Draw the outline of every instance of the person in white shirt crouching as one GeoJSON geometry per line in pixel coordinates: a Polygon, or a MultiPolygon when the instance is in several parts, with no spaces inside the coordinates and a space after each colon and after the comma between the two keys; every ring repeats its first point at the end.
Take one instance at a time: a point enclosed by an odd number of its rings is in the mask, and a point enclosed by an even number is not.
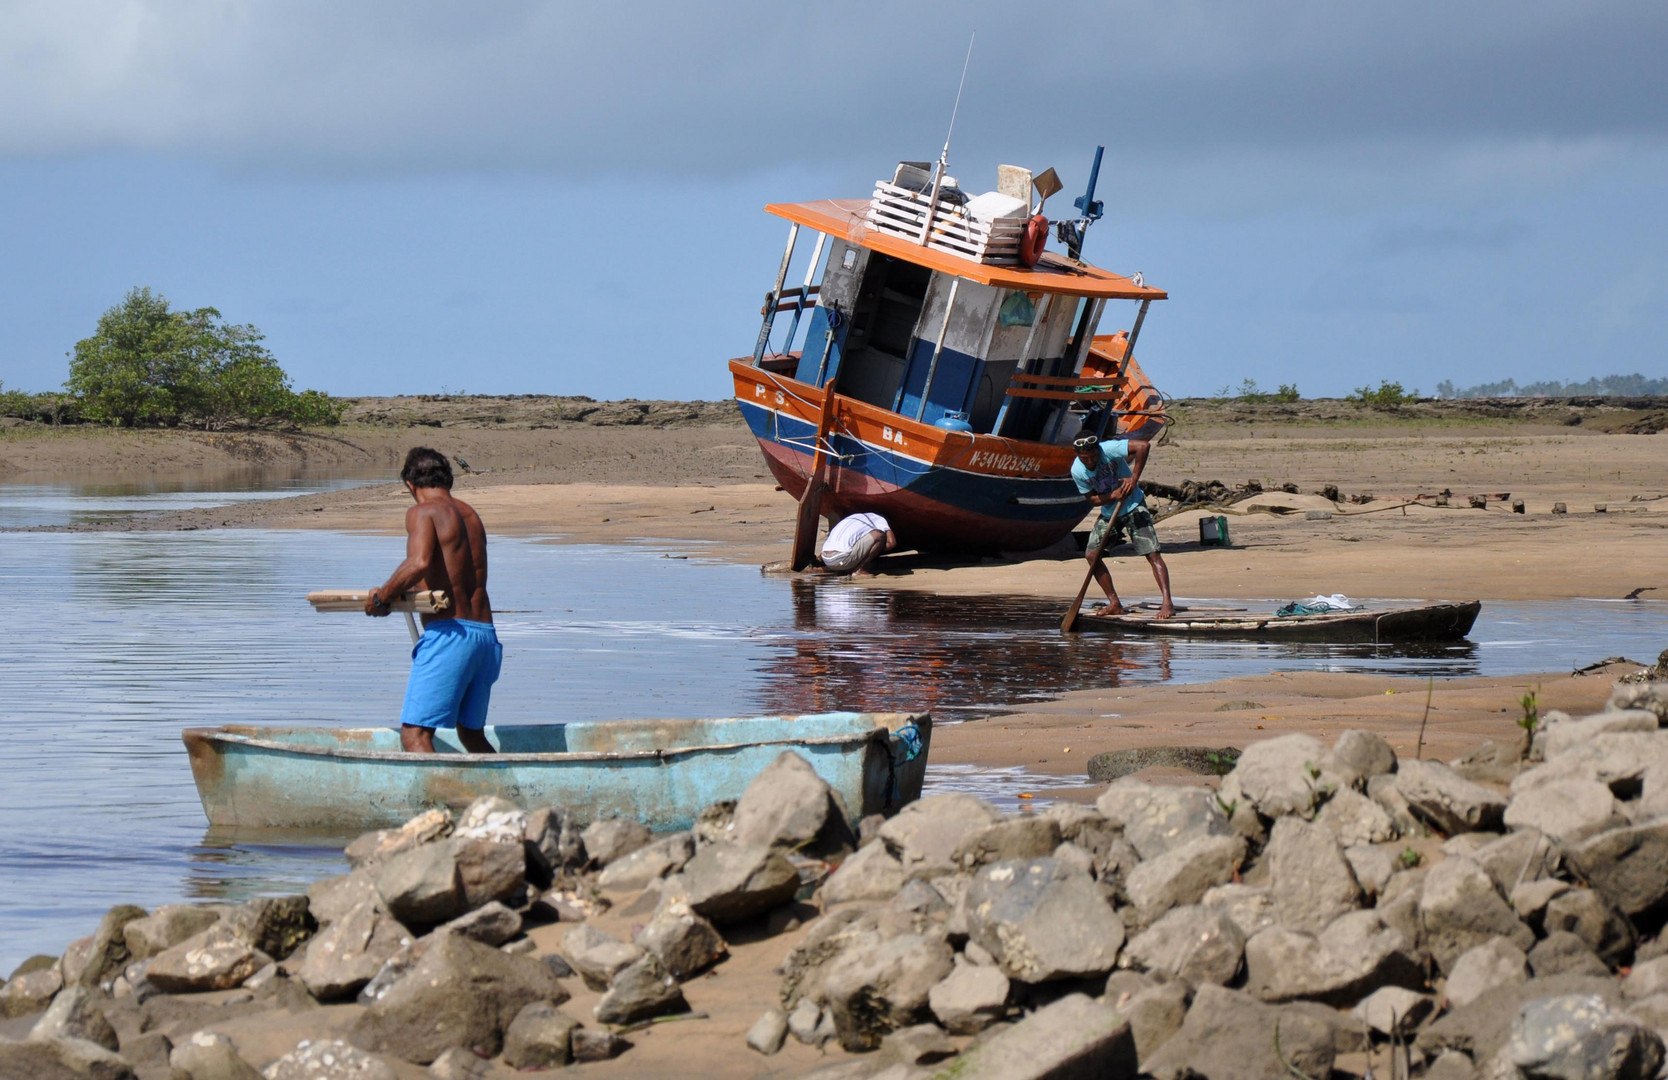
{"type": "Polygon", "coordinates": [[[889,524],[883,516],[873,513],[858,513],[844,517],[830,528],[821,550],[821,562],[825,572],[837,575],[858,574],[873,577],[872,564],[879,556],[896,548],[897,540],[889,524]]]}

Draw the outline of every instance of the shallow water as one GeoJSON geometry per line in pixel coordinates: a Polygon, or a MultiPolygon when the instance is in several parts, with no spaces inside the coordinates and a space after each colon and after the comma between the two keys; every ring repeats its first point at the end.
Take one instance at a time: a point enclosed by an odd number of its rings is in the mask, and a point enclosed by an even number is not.
{"type": "Polygon", "coordinates": [[[0,484],[0,530],[11,530],[116,523],[152,512],[232,505],[241,502],[277,499],[393,480],[395,469],[344,471],[250,469],[231,472],[218,471],[195,474],[173,474],[142,482],[64,481],[33,484],[0,484]]]}
{"type": "MultiPolygon", "coordinates": [[[[116,901],[150,906],[183,898],[239,899],[263,892],[294,890],[340,865],[336,848],[260,843],[207,833],[178,734],[182,727],[224,723],[372,725],[396,722],[410,643],[401,620],[314,614],[302,598],[307,589],[364,584],[384,576],[403,554],[400,539],[314,532],[233,530],[180,533],[0,534],[9,617],[0,629],[0,711],[12,756],[0,788],[0,864],[13,887],[0,891],[0,971],[36,951],[58,952],[116,901]]],[[[1346,646],[1137,641],[1058,633],[1060,603],[1016,598],[952,598],[765,577],[754,568],[705,560],[689,548],[569,546],[494,539],[492,590],[507,656],[491,714],[497,723],[816,711],[827,709],[931,709],[941,723],[1077,689],[1288,670],[1346,670],[1406,674],[1466,675],[1566,669],[1611,655],[1656,656],[1664,607],[1659,603],[1486,604],[1471,642],[1412,650],[1346,646]]],[[[929,768],[929,788],[971,790],[1009,806],[1022,790],[1045,800],[1048,783],[1023,771],[929,768]]]]}

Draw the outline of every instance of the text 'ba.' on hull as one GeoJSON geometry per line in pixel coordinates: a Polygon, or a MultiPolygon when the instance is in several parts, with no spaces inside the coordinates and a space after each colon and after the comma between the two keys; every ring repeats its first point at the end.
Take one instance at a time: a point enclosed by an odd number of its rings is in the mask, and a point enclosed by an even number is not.
{"type": "Polygon", "coordinates": [[[720,800],[737,798],[767,765],[786,750],[798,753],[834,789],[853,818],[892,810],[919,797],[932,733],[929,714],[838,712],[733,718],[630,720],[486,727],[497,754],[464,754],[450,729],[436,731],[437,754],[402,753],[397,729],[312,727],[266,728],[236,725],[182,732],[201,802],[211,825],[240,829],[309,830],[345,835],[399,824],[431,807],[460,810],[482,795],[501,796],[528,810],[557,805],[587,821],[615,816],[637,820],[657,831],[690,828],[702,809],[720,800]]]}
{"type": "Polygon", "coordinates": [[[1167,295],[1141,282],[1035,246],[1022,256],[1014,239],[1038,215],[1030,173],[1002,166],[1000,190],[968,199],[943,184],[935,203],[908,162],[870,198],[769,205],[767,211],[791,222],[788,243],[753,355],[730,361],[738,403],[778,483],[797,500],[810,488],[820,494],[819,512],[831,520],[865,510],[885,515],[904,547],[964,551],[1029,551],[1055,544],[1081,522],[1089,508],[1071,480],[1072,440],[1085,431],[1116,437],[1154,438],[1168,422],[1163,400],[1134,359],[1134,348],[1150,303],[1167,295]],[[1133,302],[1128,330],[1098,335],[1103,312],[1119,301],[1133,302]],[[797,249],[804,264],[803,285],[786,287],[797,249]]]}

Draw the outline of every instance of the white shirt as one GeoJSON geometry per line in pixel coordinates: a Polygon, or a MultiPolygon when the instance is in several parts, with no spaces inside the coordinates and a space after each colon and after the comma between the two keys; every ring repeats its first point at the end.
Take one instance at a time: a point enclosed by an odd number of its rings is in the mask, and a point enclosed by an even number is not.
{"type": "Polygon", "coordinates": [[[824,558],[842,554],[851,550],[862,537],[871,531],[889,532],[889,525],[883,516],[873,513],[860,513],[847,516],[830,528],[822,549],[824,558]]]}

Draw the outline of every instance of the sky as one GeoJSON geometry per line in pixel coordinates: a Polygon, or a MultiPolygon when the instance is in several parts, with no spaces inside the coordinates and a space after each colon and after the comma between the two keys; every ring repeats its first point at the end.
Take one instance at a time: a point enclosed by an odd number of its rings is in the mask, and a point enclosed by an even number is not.
{"type": "MultiPolygon", "coordinates": [[[[970,192],[994,188],[997,163],[1056,168],[1067,186],[1046,210],[1068,213],[1098,143],[1107,147],[1099,188],[1107,216],[1091,228],[1084,258],[1168,290],[1146,321],[1138,354],[1157,386],[1174,395],[1210,394],[1247,380],[1332,397],[1388,378],[1411,388],[1668,371],[1668,7],[1657,0],[1408,0],[1391,6],[1314,0],[895,4],[453,2],[341,0],[0,0],[0,385],[39,392],[67,376],[67,352],[130,287],[149,286],[179,307],[215,306],[229,321],[255,324],[296,384],[339,394],[536,393],[679,399],[728,397],[727,359],[750,351],[787,232],[764,203],[865,195],[901,159],[934,159],[943,145],[969,40],[973,45],[949,154],[950,170],[970,192]]],[[[1122,306],[1109,308],[1102,331],[1129,324],[1122,306]]]]}

